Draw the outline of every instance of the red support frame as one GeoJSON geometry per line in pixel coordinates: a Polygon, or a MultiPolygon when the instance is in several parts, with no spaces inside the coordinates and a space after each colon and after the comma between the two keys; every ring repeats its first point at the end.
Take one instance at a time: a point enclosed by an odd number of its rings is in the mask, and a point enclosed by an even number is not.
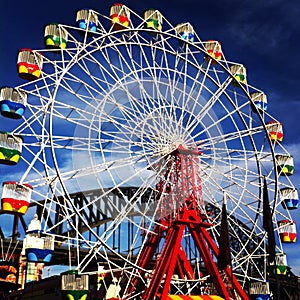
{"type": "MultiPolygon", "coordinates": [[[[171,158],[164,176],[164,183],[171,187],[168,193],[160,197],[163,203],[161,220],[160,221],[161,225],[156,225],[151,233],[148,234],[146,243],[140,254],[137,264],[141,269],[147,269],[150,265],[162,239],[165,239],[149,281],[142,294],[141,299],[146,300],[152,300],[156,299],[165,300],[167,299],[171,281],[176,269],[181,278],[195,279],[195,275],[192,267],[182,246],[183,236],[187,229],[192,236],[195,245],[201,256],[208,272],[211,276],[214,282],[216,288],[220,296],[227,300],[232,299],[237,299],[248,300],[249,298],[241,286],[232,272],[230,266],[225,269],[225,273],[228,280],[224,279],[218,269],[214,258],[218,256],[218,248],[207,229],[211,224],[203,221],[201,211],[203,202],[201,178],[198,169],[198,156],[202,154],[197,150],[189,150],[180,145],[177,150],[171,153],[169,158],[171,158]],[[166,207],[170,207],[167,202],[172,203],[172,211],[166,209],[166,207]]],[[[127,297],[133,294],[140,280],[136,276],[130,283],[130,289],[127,297]]],[[[141,270],[138,275],[143,275],[141,270]]]]}

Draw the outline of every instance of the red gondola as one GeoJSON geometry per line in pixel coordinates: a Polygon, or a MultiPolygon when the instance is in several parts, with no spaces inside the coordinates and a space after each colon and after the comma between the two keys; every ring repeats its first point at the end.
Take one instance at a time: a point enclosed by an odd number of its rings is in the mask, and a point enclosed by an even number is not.
{"type": "Polygon", "coordinates": [[[17,182],[11,181],[5,181],[7,182],[3,182],[2,197],[1,201],[2,205],[2,211],[6,213],[15,213],[23,215],[27,212],[28,206],[29,206],[32,192],[32,186],[28,184],[21,184],[17,182]]]}
{"type": "MultiPolygon", "coordinates": [[[[211,58],[209,57],[212,57],[217,60],[221,60],[222,59],[222,55],[221,46],[220,42],[214,40],[210,40],[206,42],[205,41],[204,46],[206,50],[209,55],[206,56],[206,60],[208,60],[208,62],[211,58]]],[[[214,62],[213,59],[212,62],[214,62]]]]}
{"type": "Polygon", "coordinates": [[[270,138],[272,142],[282,142],[283,138],[283,132],[282,123],[277,121],[270,121],[266,123],[266,127],[269,134],[270,138]]]}
{"type": "Polygon", "coordinates": [[[126,28],[130,26],[130,12],[128,8],[124,5],[119,3],[116,3],[112,5],[110,9],[110,13],[111,23],[114,30],[121,30],[126,28]]]}
{"type": "Polygon", "coordinates": [[[285,220],[280,220],[282,221],[278,221],[278,230],[281,241],[281,242],[286,243],[295,243],[296,241],[297,236],[296,229],[296,223],[295,221],[285,220]]]}
{"type": "Polygon", "coordinates": [[[27,48],[22,48],[24,49],[19,50],[18,56],[18,60],[17,64],[19,77],[23,79],[30,80],[35,80],[39,78],[40,78],[42,66],[43,64],[43,58],[41,54],[32,50],[27,48]]]}

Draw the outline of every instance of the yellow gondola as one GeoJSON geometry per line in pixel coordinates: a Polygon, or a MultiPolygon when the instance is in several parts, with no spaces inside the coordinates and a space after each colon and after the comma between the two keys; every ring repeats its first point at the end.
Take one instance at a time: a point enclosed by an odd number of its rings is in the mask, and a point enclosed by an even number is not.
{"type": "Polygon", "coordinates": [[[81,274],[76,270],[72,270],[61,273],[61,290],[63,297],[63,299],[70,300],[70,299],[75,300],[84,300],[87,298],[89,289],[89,276],[87,275],[81,274]]]}
{"type": "Polygon", "coordinates": [[[45,26],[44,35],[44,40],[46,48],[51,49],[65,49],[67,46],[68,33],[64,28],[60,26],[56,23],[50,23],[45,26]]]}

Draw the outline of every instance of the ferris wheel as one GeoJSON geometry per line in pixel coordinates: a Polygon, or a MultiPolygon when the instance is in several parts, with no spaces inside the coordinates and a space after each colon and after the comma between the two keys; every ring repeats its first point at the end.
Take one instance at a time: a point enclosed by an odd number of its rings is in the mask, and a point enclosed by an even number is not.
{"type": "MultiPolygon", "coordinates": [[[[48,24],[45,28],[45,49],[20,49],[18,57],[18,72],[24,83],[14,88],[5,87],[1,89],[1,115],[11,119],[7,128],[1,128],[1,162],[9,171],[3,189],[5,200],[19,188],[37,210],[33,213],[29,208],[27,214],[30,219],[36,211],[41,222],[39,230],[45,239],[51,237],[50,248],[68,249],[70,264],[84,274],[101,270],[116,281],[116,296],[134,299],[145,292],[155,296],[169,279],[168,291],[180,295],[207,294],[213,277],[206,269],[214,270],[221,242],[220,233],[223,203],[226,204],[231,263],[229,267],[242,288],[247,287],[252,280],[266,280],[270,244],[263,218],[264,187],[267,187],[276,241],[276,258],[284,255],[283,242],[295,242],[296,236],[292,213],[298,204],[298,194],[291,180],[294,168],[293,159],[282,143],[282,124],[267,112],[267,97],[262,91],[248,84],[245,65],[227,60],[219,42],[214,40],[202,41],[190,23],[171,24],[159,11],[150,8],[142,17],[124,5],[114,4],[108,16],[92,10],[82,10],[77,13],[76,25],[48,24]],[[172,275],[158,267],[166,262],[174,265],[172,275]],[[168,256],[175,248],[179,248],[176,259],[169,261],[168,256]],[[153,284],[157,290],[150,290],[153,284]],[[203,250],[207,246],[213,249],[203,250]]],[[[25,215],[29,201],[16,213],[25,215]]],[[[13,205],[6,203],[1,210],[10,211],[13,205]]]]}

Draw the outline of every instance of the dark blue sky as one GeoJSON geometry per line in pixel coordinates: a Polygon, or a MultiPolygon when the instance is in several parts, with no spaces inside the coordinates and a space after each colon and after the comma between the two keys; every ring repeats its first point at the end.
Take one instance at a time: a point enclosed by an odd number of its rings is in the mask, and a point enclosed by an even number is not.
{"type": "MultiPolygon", "coordinates": [[[[233,0],[204,1],[194,0],[173,0],[169,1],[163,0],[142,1],[130,0],[121,2],[141,15],[146,8],[157,8],[171,23],[175,24],[187,21],[191,23],[199,36],[202,40],[213,39],[219,40],[222,44],[222,48],[227,60],[244,64],[247,69],[248,83],[265,92],[268,97],[268,111],[283,123],[284,135],[284,143],[294,157],[295,161],[295,177],[293,181],[296,187],[300,188],[300,124],[299,120],[300,112],[300,82],[299,77],[300,63],[299,59],[300,43],[300,2],[296,1],[270,0],[259,1],[247,0],[243,1],[233,0]]],[[[102,13],[108,14],[112,1],[94,1],[59,0],[45,1],[29,0],[25,1],[0,1],[0,12],[2,23],[0,27],[1,44],[0,49],[0,86],[15,86],[23,82],[18,76],[16,70],[17,51],[21,48],[28,48],[39,49],[44,47],[43,39],[44,25],[51,22],[75,24],[76,11],[83,8],[91,8],[102,13]]],[[[300,259],[297,260],[297,246],[287,246],[289,256],[288,261],[296,273],[300,274],[300,259]]],[[[300,225],[300,216],[297,221],[300,225]]]]}
{"type": "MultiPolygon", "coordinates": [[[[171,23],[176,24],[188,20],[193,26],[202,40],[215,39],[220,41],[227,60],[243,63],[247,67],[248,83],[264,91],[268,95],[270,113],[284,122],[285,136],[289,143],[297,143],[298,139],[296,132],[300,132],[300,125],[297,118],[300,113],[300,86],[298,82],[299,62],[298,55],[300,40],[300,5],[293,1],[274,0],[266,1],[242,1],[232,0],[206,1],[202,4],[194,0],[176,1],[136,1],[130,0],[122,2],[141,15],[146,8],[153,7],[159,9],[171,23]]],[[[109,14],[109,8],[113,1],[60,1],[56,0],[48,1],[2,1],[0,5],[2,24],[0,31],[2,38],[0,53],[1,70],[0,77],[0,85],[15,85],[22,82],[18,77],[16,71],[16,57],[18,49],[26,47],[38,49],[43,47],[43,35],[44,25],[51,22],[74,24],[76,11],[82,8],[91,8],[103,13],[109,14]]]]}

